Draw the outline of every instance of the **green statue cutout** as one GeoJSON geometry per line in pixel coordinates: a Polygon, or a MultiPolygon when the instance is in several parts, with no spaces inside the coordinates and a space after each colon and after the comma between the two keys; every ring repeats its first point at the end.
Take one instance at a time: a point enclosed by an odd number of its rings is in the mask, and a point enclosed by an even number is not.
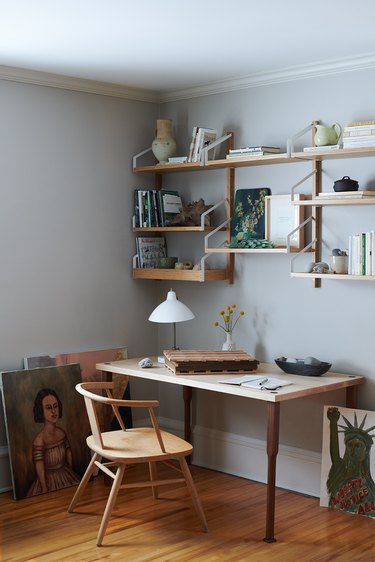
{"type": "Polygon", "coordinates": [[[330,455],[332,464],[327,478],[327,489],[329,496],[329,507],[375,518],[375,484],[371,475],[370,466],[370,452],[373,442],[373,436],[369,433],[374,430],[375,426],[364,429],[367,413],[364,417],[359,427],[356,414],[354,412],[354,425],[342,416],[346,426],[337,425],[341,415],[337,407],[330,407],[327,411],[327,416],[330,421],[330,455]],[[342,459],[340,456],[338,433],[344,433],[345,452],[342,459]]]}

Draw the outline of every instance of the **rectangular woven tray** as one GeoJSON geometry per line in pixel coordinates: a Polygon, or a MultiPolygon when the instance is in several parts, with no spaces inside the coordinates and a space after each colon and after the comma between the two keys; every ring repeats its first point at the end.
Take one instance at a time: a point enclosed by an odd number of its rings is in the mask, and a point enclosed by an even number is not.
{"type": "Polygon", "coordinates": [[[256,371],[259,361],[252,356],[241,350],[232,351],[210,350],[164,350],[164,354],[166,358],[165,365],[169,369],[176,375],[183,374],[198,374],[231,373],[247,373],[256,371]]]}

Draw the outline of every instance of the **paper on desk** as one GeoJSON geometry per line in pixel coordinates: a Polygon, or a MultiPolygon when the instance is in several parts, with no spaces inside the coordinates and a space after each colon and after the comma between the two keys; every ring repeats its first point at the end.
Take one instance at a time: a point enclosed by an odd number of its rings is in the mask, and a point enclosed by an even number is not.
{"type": "Polygon", "coordinates": [[[290,381],[282,379],[272,378],[267,377],[258,375],[252,376],[246,376],[245,376],[222,380],[221,383],[241,386],[262,390],[272,390],[282,386],[293,384],[290,381]]]}
{"type": "Polygon", "coordinates": [[[260,375],[244,375],[246,376],[236,377],[219,381],[220,383],[238,385],[240,386],[246,383],[251,383],[265,379],[265,377],[260,375]]]}

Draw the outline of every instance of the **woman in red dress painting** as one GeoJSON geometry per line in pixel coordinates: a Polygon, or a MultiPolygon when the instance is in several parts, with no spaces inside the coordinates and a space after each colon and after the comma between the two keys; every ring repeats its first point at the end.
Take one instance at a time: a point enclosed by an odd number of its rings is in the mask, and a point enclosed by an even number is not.
{"type": "Polygon", "coordinates": [[[62,404],[56,392],[52,389],[48,388],[44,388],[39,391],[34,402],[34,421],[37,423],[43,423],[43,427],[33,440],[32,447],[33,460],[36,474],[36,478],[28,491],[27,496],[35,496],[50,491],[70,486],[79,483],[80,479],[72,468],[72,454],[70,445],[65,431],[57,425],[58,419],[62,417],[62,404]]]}

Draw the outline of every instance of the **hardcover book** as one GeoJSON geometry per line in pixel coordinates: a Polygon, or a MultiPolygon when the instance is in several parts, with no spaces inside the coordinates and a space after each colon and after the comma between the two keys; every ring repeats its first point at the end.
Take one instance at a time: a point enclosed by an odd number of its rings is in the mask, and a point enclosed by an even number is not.
{"type": "Polygon", "coordinates": [[[136,237],[137,251],[138,259],[140,268],[158,268],[158,259],[167,256],[166,249],[166,241],[164,237],[153,237],[136,237]]]}

